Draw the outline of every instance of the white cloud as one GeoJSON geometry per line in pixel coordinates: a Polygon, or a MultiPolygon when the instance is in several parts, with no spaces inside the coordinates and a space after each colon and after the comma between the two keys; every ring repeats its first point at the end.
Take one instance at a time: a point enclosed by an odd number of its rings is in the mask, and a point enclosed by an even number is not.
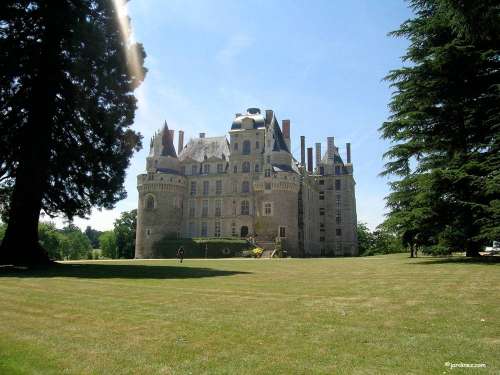
{"type": "Polygon", "coordinates": [[[231,64],[236,58],[239,55],[244,51],[249,48],[254,44],[254,40],[252,37],[242,34],[237,34],[231,36],[228,40],[223,48],[217,53],[216,58],[217,61],[222,64],[225,65],[231,64]]]}

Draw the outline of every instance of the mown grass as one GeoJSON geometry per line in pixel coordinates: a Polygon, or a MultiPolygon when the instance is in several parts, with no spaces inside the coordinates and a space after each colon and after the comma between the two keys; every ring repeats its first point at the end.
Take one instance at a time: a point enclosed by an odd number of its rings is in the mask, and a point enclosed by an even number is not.
{"type": "Polygon", "coordinates": [[[53,269],[25,271],[0,270],[0,374],[312,374],[418,374],[467,373],[500,374],[500,264],[426,258],[410,259],[403,254],[362,258],[323,259],[229,260],[188,260],[181,265],[173,260],[157,261],[94,261],[64,264],[53,269]],[[448,369],[444,363],[486,363],[486,369],[448,369]]]}

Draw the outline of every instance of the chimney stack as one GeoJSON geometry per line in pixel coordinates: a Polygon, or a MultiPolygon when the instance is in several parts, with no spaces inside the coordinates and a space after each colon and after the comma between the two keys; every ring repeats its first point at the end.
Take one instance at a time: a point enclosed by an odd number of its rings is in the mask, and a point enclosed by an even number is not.
{"type": "Polygon", "coordinates": [[[315,144],[316,152],[316,168],[318,168],[318,170],[320,165],[321,159],[321,143],[317,143],[315,144]]]}
{"type": "Polygon", "coordinates": [[[351,163],[351,143],[346,143],[347,157],[347,163],[351,163]]]}
{"type": "Polygon", "coordinates": [[[304,168],[305,166],[305,136],[300,136],[301,148],[301,164],[304,168]]]}
{"type": "Polygon", "coordinates": [[[308,148],[307,149],[307,154],[308,158],[307,165],[307,169],[309,173],[312,173],[313,169],[313,149],[314,148],[310,147],[308,148]]]}
{"type": "Polygon", "coordinates": [[[335,150],[334,137],[327,137],[327,153],[328,159],[333,159],[335,154],[335,150]]]}
{"type": "Polygon", "coordinates": [[[291,147],[290,132],[290,120],[288,119],[284,120],[282,120],[282,131],[285,141],[286,144],[289,150],[290,151],[291,151],[291,147]]]}
{"type": "Polygon", "coordinates": [[[179,130],[178,139],[178,154],[182,151],[183,147],[184,137],[184,132],[181,130],[179,130]]]}
{"type": "Polygon", "coordinates": [[[199,138],[205,138],[205,133],[199,133],[199,138]]]}
{"type": "Polygon", "coordinates": [[[266,116],[265,121],[266,123],[270,123],[272,119],[273,115],[273,110],[265,110],[265,114],[266,116]]]}

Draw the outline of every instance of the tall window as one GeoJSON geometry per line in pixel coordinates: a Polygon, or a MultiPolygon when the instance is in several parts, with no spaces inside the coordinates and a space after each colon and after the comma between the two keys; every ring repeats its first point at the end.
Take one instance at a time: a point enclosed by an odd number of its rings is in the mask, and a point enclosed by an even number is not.
{"type": "Polygon", "coordinates": [[[222,180],[217,180],[216,183],[216,195],[221,195],[222,193],[222,180]]]}
{"type": "Polygon", "coordinates": [[[324,216],[325,214],[325,208],[321,207],[319,210],[320,216],[324,216]]]}
{"type": "Polygon", "coordinates": [[[264,202],[264,216],[272,216],[272,202],[264,202]]]}
{"type": "Polygon", "coordinates": [[[336,236],[341,236],[342,232],[341,234],[341,228],[336,228],[336,236]]]}
{"type": "Polygon", "coordinates": [[[221,163],[217,164],[217,173],[223,173],[223,164],[219,164],[221,163]]]}
{"type": "Polygon", "coordinates": [[[195,215],[195,202],[194,200],[190,200],[189,203],[189,217],[194,217],[195,215]]]}
{"type": "Polygon", "coordinates": [[[340,179],[336,179],[335,182],[335,190],[341,190],[341,181],[340,179]]]}
{"type": "Polygon", "coordinates": [[[244,199],[241,203],[241,215],[249,215],[249,201],[245,200],[244,199]]]}
{"type": "Polygon", "coordinates": [[[221,216],[222,206],[222,201],[219,199],[215,201],[215,215],[216,217],[220,217],[221,216]]]}
{"type": "Polygon", "coordinates": [[[256,141],[255,145],[255,149],[258,150],[260,149],[260,145],[259,141],[256,141]]]}
{"type": "Polygon", "coordinates": [[[207,237],[208,235],[208,226],[207,222],[202,222],[201,225],[201,237],[207,237]]]}
{"type": "Polygon", "coordinates": [[[341,208],[341,196],[342,195],[338,194],[336,196],[336,206],[337,210],[340,210],[341,208]]]}
{"type": "Polygon", "coordinates": [[[337,211],[336,214],[336,224],[341,224],[341,215],[340,211],[337,211]]]}
{"type": "Polygon", "coordinates": [[[260,167],[258,163],[256,164],[255,165],[255,172],[258,173],[260,172],[260,167]]]}
{"type": "Polygon", "coordinates": [[[192,173],[190,174],[195,175],[196,175],[198,171],[198,166],[196,165],[192,165],[192,173]]]}
{"type": "Polygon", "coordinates": [[[243,142],[243,146],[242,153],[245,155],[247,155],[251,153],[251,145],[250,141],[246,140],[243,142]]]}
{"type": "Polygon", "coordinates": [[[151,210],[155,208],[155,200],[154,196],[150,195],[149,194],[146,198],[145,203],[145,207],[147,210],[151,210]]]}
{"type": "Polygon", "coordinates": [[[286,228],[284,226],[280,226],[279,229],[279,237],[283,238],[286,237],[286,228]]]}
{"type": "Polygon", "coordinates": [[[195,224],[194,222],[190,222],[189,225],[189,231],[190,237],[196,237],[196,229],[195,224]]]}
{"type": "Polygon", "coordinates": [[[340,171],[340,166],[335,166],[335,175],[339,175],[341,174],[340,171]]]}
{"type": "Polygon", "coordinates": [[[214,237],[220,237],[221,233],[221,223],[218,221],[217,220],[214,224],[214,237]]]}
{"type": "Polygon", "coordinates": [[[267,158],[266,159],[267,163],[271,163],[271,158],[269,155],[265,157],[267,158]]]}
{"type": "Polygon", "coordinates": [[[265,172],[265,177],[270,177],[271,175],[271,171],[270,169],[266,169],[265,172]]]}
{"type": "Polygon", "coordinates": [[[242,193],[249,193],[250,189],[250,185],[249,181],[243,181],[242,184],[242,190],[241,188],[242,193]]]}
{"type": "Polygon", "coordinates": [[[323,200],[325,199],[325,195],[324,191],[320,191],[319,194],[319,200],[323,200]]]}
{"type": "Polygon", "coordinates": [[[202,203],[202,217],[207,217],[208,215],[208,200],[203,200],[202,203]]]}
{"type": "Polygon", "coordinates": [[[235,172],[233,173],[238,173],[238,169],[237,165],[235,165],[233,171],[235,172]]]}
{"type": "Polygon", "coordinates": [[[197,185],[196,181],[191,181],[190,188],[190,195],[194,196],[195,194],[196,196],[197,185]]]}
{"type": "Polygon", "coordinates": [[[234,222],[232,222],[231,227],[231,234],[234,238],[235,237],[237,236],[236,227],[236,223],[234,222]]]}
{"type": "Polygon", "coordinates": [[[203,181],[203,195],[208,195],[209,193],[209,181],[203,181]]]}
{"type": "Polygon", "coordinates": [[[210,164],[204,164],[204,172],[205,174],[209,174],[210,172],[210,164]]]}
{"type": "Polygon", "coordinates": [[[245,173],[249,173],[250,171],[250,162],[246,161],[244,163],[243,161],[242,168],[242,172],[245,173]]]}

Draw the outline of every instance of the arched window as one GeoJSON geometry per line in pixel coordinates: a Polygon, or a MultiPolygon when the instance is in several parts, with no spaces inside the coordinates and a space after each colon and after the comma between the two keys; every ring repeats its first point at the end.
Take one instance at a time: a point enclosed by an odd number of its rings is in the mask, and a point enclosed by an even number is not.
{"type": "Polygon", "coordinates": [[[153,195],[148,195],[145,200],[145,207],[147,210],[151,210],[155,208],[155,199],[153,195]]]}
{"type": "Polygon", "coordinates": [[[234,169],[234,173],[237,173],[238,172],[238,168],[235,164],[233,171],[234,169]]]}
{"type": "Polygon", "coordinates": [[[242,167],[242,172],[245,173],[249,173],[250,171],[250,164],[247,160],[246,162],[243,162],[242,167]]]}
{"type": "Polygon", "coordinates": [[[245,200],[244,199],[241,203],[241,215],[249,215],[249,201],[245,200]]]}
{"type": "Polygon", "coordinates": [[[255,164],[255,172],[258,173],[260,172],[260,168],[259,164],[255,164]]]}
{"type": "Polygon", "coordinates": [[[247,155],[251,153],[251,145],[250,141],[246,140],[243,142],[243,146],[242,153],[245,155],[247,155]]]}
{"type": "Polygon", "coordinates": [[[242,190],[241,188],[242,193],[248,193],[250,190],[250,185],[249,181],[243,181],[242,184],[242,190]]]}

